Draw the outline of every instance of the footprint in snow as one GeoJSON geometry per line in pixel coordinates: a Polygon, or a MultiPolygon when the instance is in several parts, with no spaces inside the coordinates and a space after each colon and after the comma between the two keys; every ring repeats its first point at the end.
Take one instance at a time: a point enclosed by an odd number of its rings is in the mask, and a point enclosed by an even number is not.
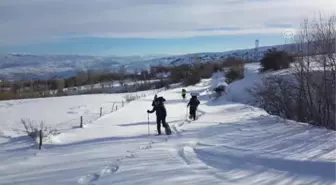
{"type": "Polygon", "coordinates": [[[86,185],[84,184],[89,184],[91,182],[99,179],[99,178],[98,174],[88,174],[90,175],[83,176],[78,179],[78,183],[81,184],[86,185]]]}
{"type": "Polygon", "coordinates": [[[185,123],[186,122],[182,122],[178,124],[178,127],[180,127],[184,125],[185,123]]]}
{"type": "Polygon", "coordinates": [[[126,151],[130,154],[125,157],[127,158],[135,158],[135,153],[131,151],[126,151]]]}
{"type": "Polygon", "coordinates": [[[143,150],[149,149],[153,147],[150,145],[146,145],[144,146],[140,146],[140,149],[143,150]]]}
{"type": "Polygon", "coordinates": [[[97,181],[102,177],[115,172],[118,171],[119,167],[118,165],[107,165],[98,173],[90,174],[82,177],[78,179],[78,183],[85,185],[83,184],[93,185],[93,182],[97,181]]]}
{"type": "Polygon", "coordinates": [[[109,165],[107,166],[101,170],[99,176],[104,176],[108,174],[115,173],[117,170],[118,172],[119,166],[117,165],[109,165]]]}

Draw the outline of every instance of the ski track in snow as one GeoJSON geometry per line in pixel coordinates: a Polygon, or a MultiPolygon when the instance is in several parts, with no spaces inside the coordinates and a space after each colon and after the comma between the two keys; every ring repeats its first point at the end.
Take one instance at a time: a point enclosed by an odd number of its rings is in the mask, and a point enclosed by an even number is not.
{"type": "MultiPolygon", "coordinates": [[[[170,125],[172,131],[172,135],[167,135],[161,140],[150,140],[147,144],[139,146],[139,148],[132,151],[126,151],[130,154],[122,157],[123,158],[118,158],[116,161],[112,162],[113,170],[109,167],[104,167],[99,171],[101,172],[86,175],[79,178],[77,182],[82,185],[94,185],[101,178],[107,175],[111,175],[117,172],[123,160],[130,158],[136,158],[136,154],[142,150],[147,150],[152,149],[153,145],[161,143],[168,142],[170,137],[174,134],[178,137],[182,137],[183,130],[180,129],[185,125],[193,122],[189,118],[179,122],[175,124],[170,125]],[[106,170],[110,173],[105,173],[106,170]]],[[[202,161],[197,159],[197,156],[193,150],[192,146],[184,146],[178,150],[178,156],[183,159],[185,163],[194,167],[197,166],[197,170],[208,169],[209,167],[205,165],[202,161]],[[199,167],[200,164],[203,167],[199,167]]],[[[196,121],[201,117],[207,113],[198,108],[197,112],[196,121]]],[[[220,179],[215,174],[214,177],[220,179]]]]}
{"type": "MultiPolygon", "coordinates": [[[[169,141],[169,139],[173,134],[171,135],[165,135],[164,139],[153,141],[155,140],[152,140],[146,144],[142,145],[137,149],[130,151],[126,152],[130,154],[119,158],[110,165],[105,166],[98,172],[91,174],[86,175],[81,177],[77,180],[78,184],[83,185],[95,185],[96,182],[101,178],[108,175],[112,175],[117,172],[123,160],[130,158],[136,158],[136,156],[137,152],[141,152],[141,150],[148,150],[152,148],[154,144],[164,143],[169,141]]],[[[179,149],[178,153],[181,158],[188,164],[194,164],[196,160],[199,164],[202,161],[196,159],[197,157],[194,152],[194,156],[189,154],[193,152],[193,149],[191,147],[184,147],[181,149],[179,149]],[[186,149],[188,153],[184,153],[186,149]],[[193,161],[191,162],[188,161],[193,161]]],[[[170,125],[170,126],[176,135],[177,137],[181,137],[182,136],[182,132],[180,128],[182,128],[184,124],[193,122],[190,120],[186,119],[186,120],[170,125]]],[[[196,120],[198,119],[205,114],[205,112],[200,110],[196,110],[201,114],[198,114],[196,120]]],[[[204,165],[207,169],[206,165],[202,164],[204,165]]]]}
{"type": "Polygon", "coordinates": [[[191,168],[190,169],[196,173],[201,174],[207,174],[213,177],[218,181],[227,180],[222,176],[217,175],[217,171],[219,170],[209,166],[200,159],[199,158],[194,150],[194,147],[199,144],[197,143],[194,144],[185,144],[181,146],[177,147],[177,150],[175,154],[178,158],[180,158],[183,163],[184,163],[191,168]]]}

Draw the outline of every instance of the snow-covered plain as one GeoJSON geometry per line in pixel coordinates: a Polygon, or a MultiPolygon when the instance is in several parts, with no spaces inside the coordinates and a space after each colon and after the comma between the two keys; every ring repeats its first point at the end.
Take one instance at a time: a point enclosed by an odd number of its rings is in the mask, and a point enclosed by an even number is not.
{"type": "MultiPolygon", "coordinates": [[[[66,185],[83,184],[100,185],[123,184],[149,185],[154,184],[193,184],[197,185],[220,184],[336,184],[335,163],[336,155],[335,132],[292,121],[284,120],[268,114],[263,110],[244,104],[231,102],[225,96],[215,101],[210,100],[206,90],[211,86],[211,80],[204,80],[197,85],[186,89],[190,92],[196,92],[200,93],[201,104],[198,111],[199,118],[195,121],[187,121],[187,100],[181,100],[181,88],[163,91],[158,94],[167,100],[166,105],[168,113],[167,120],[173,131],[172,136],[152,136],[156,133],[155,114],[147,115],[146,110],[151,108],[152,95],[138,99],[127,104],[121,109],[105,115],[95,120],[84,128],[74,128],[55,136],[45,144],[43,150],[38,151],[34,147],[32,142],[24,136],[8,135],[0,137],[0,185],[15,184],[33,185],[58,184],[66,185]],[[148,117],[150,122],[150,135],[148,135],[148,117]]],[[[22,104],[22,101],[11,101],[13,107],[2,108],[0,127],[3,133],[21,125],[3,127],[4,119],[7,126],[13,118],[19,118],[24,114],[34,116],[31,110],[40,110],[47,115],[35,114],[36,119],[43,116],[55,121],[64,119],[61,113],[52,117],[50,115],[58,109],[65,109],[57,112],[67,111],[71,107],[85,106],[86,109],[96,111],[100,104],[107,101],[120,101],[120,95],[89,95],[76,97],[66,97],[67,106],[56,98],[45,99],[44,108],[41,102],[22,104]],[[48,104],[49,109],[45,108],[48,104]]],[[[232,93],[237,93],[229,86],[229,91],[227,97],[232,97],[232,93]]],[[[248,75],[257,75],[251,69],[248,75]]]]}

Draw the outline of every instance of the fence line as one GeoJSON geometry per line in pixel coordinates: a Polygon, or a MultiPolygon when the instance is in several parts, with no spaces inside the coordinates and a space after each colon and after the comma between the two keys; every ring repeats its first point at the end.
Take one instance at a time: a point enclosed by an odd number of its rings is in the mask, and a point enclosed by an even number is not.
{"type": "MultiPolygon", "coordinates": [[[[127,98],[119,102],[113,102],[111,107],[111,104],[109,108],[101,106],[99,109],[99,111],[97,114],[93,113],[87,113],[84,114],[79,116],[79,118],[75,118],[70,120],[64,121],[54,126],[55,127],[60,127],[64,125],[70,126],[72,128],[69,129],[79,128],[84,128],[85,126],[86,125],[98,120],[101,117],[112,113],[127,105],[130,102],[147,96],[156,94],[165,90],[165,88],[160,88],[153,92],[148,94],[149,93],[143,93],[139,96],[138,93],[130,93],[125,96],[130,95],[131,97],[132,98],[127,100],[127,98]],[[90,119],[86,119],[88,114],[92,115],[93,116],[88,118],[90,119]]],[[[39,131],[39,136],[38,149],[42,149],[43,138],[44,138],[42,129],[40,130],[39,131]]],[[[70,130],[68,129],[70,128],[66,128],[62,130],[70,130]]],[[[59,131],[58,134],[60,133],[59,131]]]]}

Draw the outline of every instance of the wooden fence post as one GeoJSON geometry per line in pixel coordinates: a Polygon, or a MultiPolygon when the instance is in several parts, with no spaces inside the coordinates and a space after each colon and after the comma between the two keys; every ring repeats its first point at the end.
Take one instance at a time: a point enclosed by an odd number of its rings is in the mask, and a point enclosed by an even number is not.
{"type": "Polygon", "coordinates": [[[122,107],[124,107],[124,101],[122,99],[122,107]]]}
{"type": "Polygon", "coordinates": [[[100,107],[100,118],[102,115],[102,107],[100,107]]]}
{"type": "Polygon", "coordinates": [[[83,116],[81,116],[80,119],[80,128],[83,128],[83,116]]]}
{"type": "Polygon", "coordinates": [[[43,133],[41,129],[39,132],[39,150],[41,150],[42,146],[43,133]]]}
{"type": "Polygon", "coordinates": [[[116,105],[116,110],[118,110],[118,105],[116,105]]]}
{"type": "Polygon", "coordinates": [[[114,110],[115,103],[113,103],[111,111],[112,113],[114,110]]]}

